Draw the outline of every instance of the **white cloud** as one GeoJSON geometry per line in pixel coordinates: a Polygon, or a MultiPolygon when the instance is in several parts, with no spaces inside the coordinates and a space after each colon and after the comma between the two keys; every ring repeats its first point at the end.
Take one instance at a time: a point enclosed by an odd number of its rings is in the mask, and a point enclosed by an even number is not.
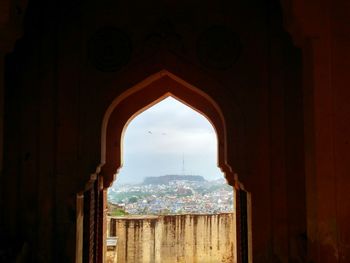
{"type": "Polygon", "coordinates": [[[124,136],[123,152],[124,166],[121,170],[117,180],[121,182],[135,180],[142,181],[142,177],[167,174],[172,173],[179,173],[182,169],[182,155],[184,155],[188,172],[202,175],[206,177],[215,177],[222,176],[217,167],[217,140],[215,130],[207,119],[202,115],[180,102],[173,98],[169,97],[143,112],[134,118],[129,124],[125,131],[124,136]]]}

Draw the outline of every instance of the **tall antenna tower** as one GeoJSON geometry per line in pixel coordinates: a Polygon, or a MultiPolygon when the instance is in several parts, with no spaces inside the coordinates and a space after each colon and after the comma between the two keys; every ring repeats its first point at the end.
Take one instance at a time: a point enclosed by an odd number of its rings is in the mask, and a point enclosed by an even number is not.
{"type": "Polygon", "coordinates": [[[182,175],[185,175],[185,166],[184,153],[182,155],[182,175]]]}

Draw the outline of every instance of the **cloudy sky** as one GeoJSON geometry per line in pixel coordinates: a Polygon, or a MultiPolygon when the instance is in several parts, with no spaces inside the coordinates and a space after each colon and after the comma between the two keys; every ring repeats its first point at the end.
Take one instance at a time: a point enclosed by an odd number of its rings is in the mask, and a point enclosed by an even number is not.
{"type": "Polygon", "coordinates": [[[215,130],[207,119],[203,116],[182,103],[173,98],[169,97],[162,101],[135,117],[126,128],[124,135],[123,146],[123,166],[118,175],[115,183],[125,184],[126,183],[141,183],[146,176],[158,176],[170,174],[181,174],[200,175],[209,180],[224,178],[217,166],[217,142],[215,130]]]}

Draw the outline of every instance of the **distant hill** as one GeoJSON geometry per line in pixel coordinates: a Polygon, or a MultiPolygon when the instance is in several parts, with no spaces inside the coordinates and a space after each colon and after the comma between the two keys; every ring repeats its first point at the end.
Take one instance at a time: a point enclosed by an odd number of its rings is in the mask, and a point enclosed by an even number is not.
{"type": "Polygon", "coordinates": [[[167,184],[172,181],[178,181],[182,180],[182,181],[186,180],[187,181],[202,182],[206,181],[202,176],[196,175],[163,175],[165,176],[150,177],[146,177],[143,182],[143,184],[167,184]]]}

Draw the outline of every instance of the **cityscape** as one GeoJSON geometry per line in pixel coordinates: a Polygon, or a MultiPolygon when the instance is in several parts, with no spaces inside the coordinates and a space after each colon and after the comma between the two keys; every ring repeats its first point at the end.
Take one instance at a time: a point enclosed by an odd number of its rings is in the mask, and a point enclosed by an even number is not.
{"type": "Polygon", "coordinates": [[[224,179],[220,179],[209,181],[205,180],[202,176],[186,175],[167,175],[156,177],[146,177],[142,184],[126,184],[114,185],[108,189],[108,207],[109,215],[113,216],[134,215],[166,215],[189,214],[210,214],[229,213],[234,211],[234,193],[232,187],[228,185],[224,179]]]}

